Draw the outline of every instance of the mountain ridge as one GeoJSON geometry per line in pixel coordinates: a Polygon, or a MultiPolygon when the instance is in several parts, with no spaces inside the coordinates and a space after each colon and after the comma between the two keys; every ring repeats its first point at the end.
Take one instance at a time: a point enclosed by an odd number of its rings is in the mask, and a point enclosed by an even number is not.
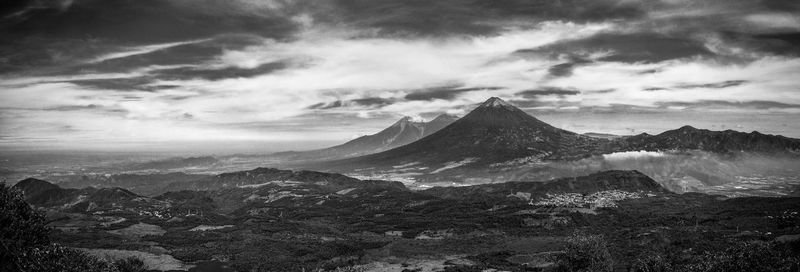
{"type": "Polygon", "coordinates": [[[602,140],[581,135],[554,127],[530,115],[497,97],[492,97],[458,120],[446,127],[428,136],[413,143],[383,152],[340,161],[333,164],[346,164],[351,163],[368,165],[372,164],[383,165],[400,165],[409,163],[438,164],[461,161],[471,158],[477,158],[476,164],[486,165],[529,156],[541,158],[568,156],[574,156],[574,154],[561,153],[571,146],[595,143],[602,140]]]}
{"type": "Polygon", "coordinates": [[[749,133],[731,130],[717,131],[696,128],[688,125],[676,129],[665,131],[655,135],[645,133],[621,138],[614,142],[615,148],[626,150],[636,149],[652,151],[676,149],[689,150],[695,149],[720,153],[726,153],[740,151],[767,152],[800,152],[800,139],[791,138],[779,135],[764,134],[757,131],[753,131],[749,133]]]}
{"type": "Polygon", "coordinates": [[[400,119],[388,127],[374,134],[362,136],[339,145],[322,149],[299,152],[287,152],[279,153],[284,159],[293,160],[330,160],[354,157],[376,153],[391,149],[411,143],[432,134],[454,122],[458,117],[447,114],[442,114],[427,122],[418,122],[407,116],[400,119]]]}
{"type": "Polygon", "coordinates": [[[28,178],[17,183],[12,187],[22,191],[26,202],[38,206],[57,206],[69,211],[87,211],[100,206],[109,206],[120,205],[124,201],[132,200],[140,197],[140,196],[126,189],[117,187],[109,188],[100,188],[88,187],[79,189],[67,188],[62,188],[55,184],[43,180],[32,178],[28,178]]]}
{"type": "Polygon", "coordinates": [[[513,181],[501,183],[484,184],[458,187],[435,187],[422,192],[441,198],[472,198],[484,196],[504,197],[522,192],[529,194],[533,198],[543,196],[550,193],[573,193],[590,194],[595,192],[607,190],[640,191],[663,193],[670,192],[648,176],[636,170],[611,170],[598,172],[583,176],[560,178],[537,182],[525,181],[513,181]]]}
{"type": "Polygon", "coordinates": [[[602,137],[581,134],[557,128],[530,115],[500,98],[492,97],[479,105],[465,116],[433,134],[407,145],[374,154],[306,166],[325,171],[358,172],[365,174],[386,171],[397,173],[404,171],[414,173],[416,178],[444,181],[448,177],[466,177],[470,175],[453,169],[499,170],[549,161],[572,161],[615,152],[646,151],[700,150],[724,154],[739,152],[760,152],[774,154],[800,154],[800,140],[782,136],[762,134],[758,132],[712,131],[686,126],[673,130],[669,130],[656,135],[642,134],[632,136],[602,137]]]}

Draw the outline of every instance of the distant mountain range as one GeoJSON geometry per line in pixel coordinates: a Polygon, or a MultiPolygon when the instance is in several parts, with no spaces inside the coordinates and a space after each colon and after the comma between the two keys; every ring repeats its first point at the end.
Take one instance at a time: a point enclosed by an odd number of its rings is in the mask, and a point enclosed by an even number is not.
{"type": "Polygon", "coordinates": [[[458,119],[456,116],[444,114],[439,116],[428,122],[419,122],[415,121],[410,117],[404,117],[399,120],[387,128],[375,134],[363,136],[347,142],[343,144],[323,149],[300,152],[285,152],[276,154],[283,159],[290,160],[328,160],[354,157],[381,152],[387,150],[402,146],[416,141],[434,133],[454,122],[458,119]]]}
{"type": "MultiPolygon", "coordinates": [[[[120,187],[126,191],[102,191],[106,189],[55,189],[32,179],[17,185],[33,188],[30,196],[38,203],[51,201],[77,201],[76,197],[90,198],[96,194],[144,195],[153,197],[166,191],[197,190],[215,190],[275,185],[318,184],[327,190],[339,189],[362,184],[362,180],[335,173],[344,173],[365,179],[400,180],[406,177],[410,180],[426,182],[466,182],[470,184],[522,180],[541,180],[587,174],[597,171],[616,169],[636,169],[647,173],[672,189],[692,185],[694,181],[710,185],[720,185],[735,178],[725,176],[745,163],[723,163],[688,160],[680,158],[658,161],[663,164],[672,163],[682,169],[674,170],[649,166],[650,161],[641,161],[632,168],[610,164],[604,160],[607,154],[632,151],[650,151],[687,154],[691,151],[698,150],[720,157],[745,152],[765,157],[778,154],[796,158],[800,152],[800,140],[781,136],[731,131],[712,131],[686,126],[654,135],[615,136],[592,133],[580,134],[554,127],[530,115],[499,98],[490,98],[460,119],[447,115],[440,116],[429,122],[415,122],[409,118],[404,118],[376,134],[362,137],[338,146],[314,151],[285,153],[276,155],[294,162],[289,168],[321,171],[298,171],[263,168],[215,175],[172,173],[157,173],[102,175],[61,180],[59,186],[78,188],[89,185],[105,187],[110,190],[120,187]],[[55,198],[37,199],[38,192],[52,190],[55,198]],[[698,164],[698,167],[687,167],[686,163],[698,164]]],[[[211,157],[164,160],[169,166],[216,165],[223,162],[211,157]]],[[[158,163],[144,166],[150,170],[159,167],[158,163]]],[[[395,183],[384,184],[379,186],[398,187],[395,183]]],[[[619,156],[640,156],[638,152],[619,156]]],[[[764,167],[753,166],[745,169],[760,169],[764,167]]],[[[782,175],[782,173],[768,169],[773,174],[782,175]]],[[[267,164],[259,160],[255,161],[260,165],[267,164]]]]}
{"type": "Polygon", "coordinates": [[[756,131],[747,133],[730,130],[720,131],[712,131],[704,129],[699,129],[689,126],[685,126],[678,129],[667,131],[657,135],[641,134],[622,138],[617,141],[613,142],[611,150],[646,150],[650,151],[665,150],[701,150],[719,153],[737,152],[742,151],[769,153],[797,153],[800,149],[800,139],[789,138],[784,136],[763,134],[756,131]]]}
{"type": "Polygon", "coordinates": [[[434,165],[443,165],[449,163],[469,163],[475,165],[484,165],[527,157],[539,159],[566,159],[579,157],[585,155],[581,147],[593,147],[599,144],[601,140],[556,128],[527,114],[519,109],[498,98],[491,98],[462,118],[438,132],[407,145],[383,152],[343,161],[346,164],[390,166],[407,164],[434,165]]]}
{"type": "Polygon", "coordinates": [[[643,134],[632,136],[611,137],[603,134],[601,138],[597,134],[583,135],[557,128],[539,120],[499,98],[493,97],[481,104],[468,114],[442,129],[412,143],[378,153],[352,158],[310,165],[311,168],[332,171],[372,171],[408,169],[425,174],[437,174],[456,168],[486,169],[498,165],[522,165],[547,161],[570,161],[608,153],[643,150],[658,151],[702,150],[717,153],[753,152],[772,154],[800,154],[800,140],[781,136],[761,134],[757,132],[747,133],[732,131],[710,131],[687,126],[655,135],[643,134]]]}

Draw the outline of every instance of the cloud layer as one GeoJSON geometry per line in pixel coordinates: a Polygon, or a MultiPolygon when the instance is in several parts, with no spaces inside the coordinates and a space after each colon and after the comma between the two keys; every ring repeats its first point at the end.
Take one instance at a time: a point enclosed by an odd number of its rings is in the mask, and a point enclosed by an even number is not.
{"type": "Polygon", "coordinates": [[[598,119],[602,124],[581,124],[580,114],[625,114],[632,119],[658,115],[658,126],[644,126],[638,131],[656,132],[696,121],[703,116],[719,112],[742,117],[707,123],[718,127],[740,126],[799,137],[800,129],[790,117],[800,114],[800,61],[798,41],[800,30],[800,6],[796,1],[572,0],[568,1],[474,0],[417,1],[375,0],[301,1],[74,0],[70,1],[14,1],[1,9],[0,33],[4,38],[0,45],[0,144],[81,146],[97,142],[118,143],[205,141],[336,141],[376,131],[402,115],[430,117],[443,113],[462,114],[490,96],[501,96],[533,114],[580,132],[630,132],[627,122],[598,119]]]}

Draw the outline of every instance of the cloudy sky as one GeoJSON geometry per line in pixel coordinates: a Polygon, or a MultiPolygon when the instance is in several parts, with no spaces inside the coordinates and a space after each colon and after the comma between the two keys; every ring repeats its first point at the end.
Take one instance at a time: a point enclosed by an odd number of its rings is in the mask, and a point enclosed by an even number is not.
{"type": "Polygon", "coordinates": [[[440,113],[463,114],[491,96],[498,96],[553,125],[578,132],[599,132],[621,134],[656,133],[688,124],[715,130],[731,129],[800,136],[800,2],[795,0],[647,0],[252,0],[10,0],[0,7],[0,147],[30,148],[147,147],[257,146],[274,150],[318,147],[375,132],[405,115],[429,119],[440,113]]]}

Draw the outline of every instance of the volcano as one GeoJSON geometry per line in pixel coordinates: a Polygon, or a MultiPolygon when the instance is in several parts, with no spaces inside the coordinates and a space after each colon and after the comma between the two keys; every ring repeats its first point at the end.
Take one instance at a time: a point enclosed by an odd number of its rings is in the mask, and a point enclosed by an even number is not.
{"type": "Polygon", "coordinates": [[[341,161],[344,164],[376,166],[384,166],[410,164],[434,167],[445,167],[449,165],[486,165],[517,160],[561,159],[588,154],[583,150],[579,150],[581,146],[595,147],[603,140],[581,135],[554,127],[530,115],[497,97],[492,97],[465,116],[435,133],[410,144],[379,153],[341,161]]]}
{"type": "Polygon", "coordinates": [[[348,158],[377,153],[408,144],[434,133],[457,120],[457,117],[451,115],[443,114],[428,122],[423,122],[415,121],[410,117],[404,117],[399,120],[390,126],[375,134],[363,136],[350,141],[343,144],[323,149],[300,152],[296,152],[286,153],[288,160],[330,160],[348,158]]]}

